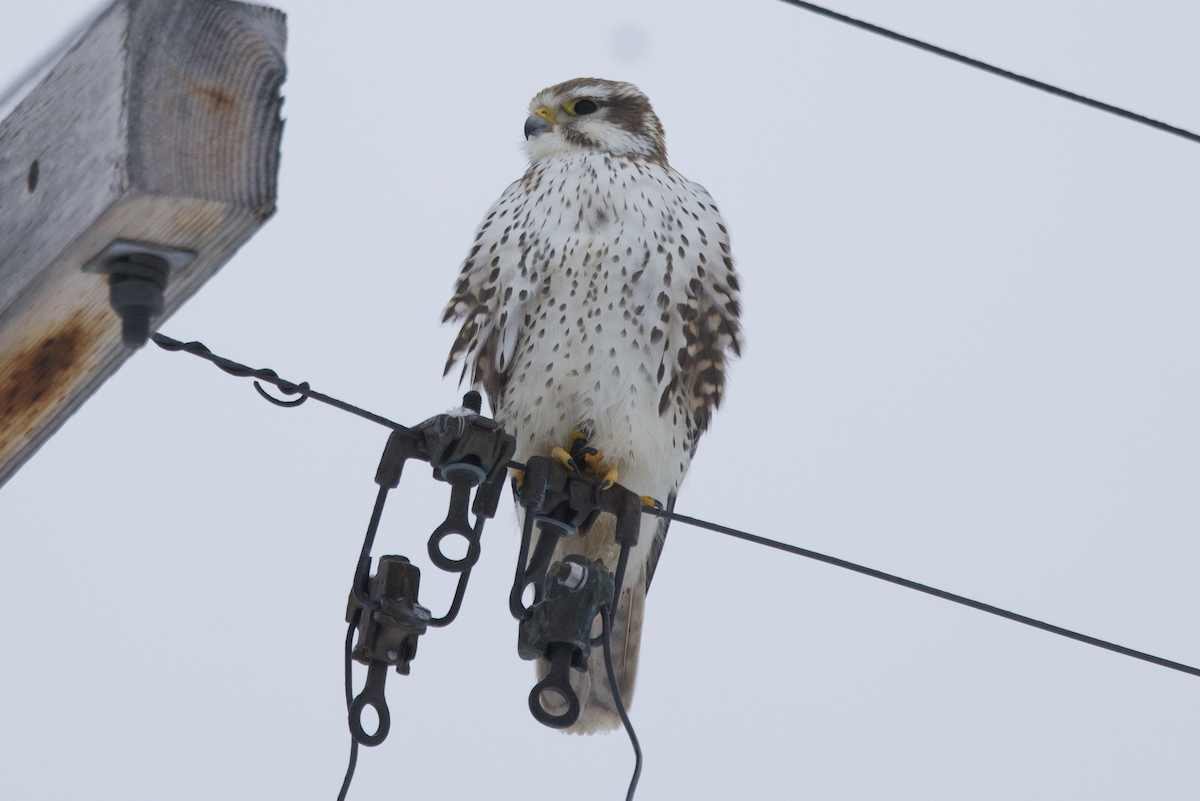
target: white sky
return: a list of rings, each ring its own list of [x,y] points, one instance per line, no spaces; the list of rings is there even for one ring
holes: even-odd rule
[[[743,281],[749,347],[679,499],[679,510],[847,558],[1186,663],[1200,665],[1200,317],[1200,147],[772,2],[641,2],[283,3],[290,33],[279,213],[162,331],[412,424],[455,404],[460,391],[439,376],[453,334],[437,320],[481,214],[524,167],[519,145],[527,100],[542,87],[579,75],[631,80],[646,90],[665,125],[672,165],[713,192],[728,221]],[[134,357],[0,492],[0,798],[334,799],[348,752],[341,679],[345,597],[376,487],[371,481],[386,431],[315,404],[279,411],[200,359],[148,349]],[[634,721],[647,758],[638,799],[1192,799],[1199,779],[1200,681],[826,566],[674,525],[650,596]],[[383,747],[363,750],[351,798],[514,798],[566,791],[573,799],[622,799],[633,761],[625,735],[572,739],[537,725],[525,706],[534,670],[518,659],[506,599],[518,539],[508,502],[489,527],[459,622],[424,637],[410,677],[388,678],[393,731]],[[1186,2],[839,0],[836,8],[991,62],[1200,131],[1200,5]],[[438,615],[448,606],[454,579],[427,565],[424,540],[444,515],[445,488],[413,468],[389,504],[375,553],[406,553],[424,568],[421,600]],[[91,0],[41,0],[0,10],[0,81],[18,73],[92,7]],[[620,47],[615,36],[633,27],[644,48]]]

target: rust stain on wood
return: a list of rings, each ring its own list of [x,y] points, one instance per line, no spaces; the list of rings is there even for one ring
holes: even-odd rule
[[[214,112],[225,113],[232,109],[235,103],[235,98],[219,86],[194,80],[189,82],[194,91],[208,102]]]
[[[70,392],[80,375],[80,369],[86,360],[91,343],[95,336],[89,329],[85,315],[81,311],[56,331],[18,351],[0,365],[0,454],[5,453],[32,434],[42,419],[56,408]]]

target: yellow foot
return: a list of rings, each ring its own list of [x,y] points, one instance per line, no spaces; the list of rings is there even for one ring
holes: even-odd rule
[[[512,476],[518,488],[523,485],[524,474],[523,470],[514,469],[512,472]]]
[[[575,453],[578,448],[583,448],[588,441],[589,436],[578,428],[572,430],[568,438],[568,449],[571,453]]]
[[[601,481],[600,489],[602,491],[609,489],[617,482],[618,476],[618,472],[615,466],[607,469],[606,473]]]
[[[574,460],[567,450],[559,446],[555,446],[550,453],[550,458],[560,462],[569,470],[573,472],[579,472]]]
[[[651,496],[647,495],[640,496],[643,507],[648,507],[656,509],[662,509],[663,507],[661,503]]]
[[[600,453],[594,448],[588,446],[589,435],[578,429],[574,429],[568,438],[569,444],[568,449],[571,456],[585,471],[594,474],[598,468],[601,457]]]
[[[574,472],[584,473],[600,480],[600,490],[607,490],[618,481],[618,472],[615,467],[603,464],[603,455],[595,448],[588,445],[589,435],[579,429],[573,429],[568,438],[568,448],[554,447],[549,457],[558,461]]]

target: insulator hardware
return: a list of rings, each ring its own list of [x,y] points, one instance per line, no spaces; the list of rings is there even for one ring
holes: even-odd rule
[[[418,428],[424,439],[424,446],[435,478],[451,485],[450,505],[446,519],[431,535],[427,547],[431,561],[439,568],[451,572],[464,572],[474,566],[480,555],[480,531],[469,522],[468,509],[474,512],[477,519],[494,517],[502,492],[508,463],[515,451],[515,438],[503,431],[495,421],[480,416],[481,398],[477,392],[467,392],[460,410],[431,418]],[[454,534],[467,540],[467,553],[460,559],[451,559],[440,550],[444,540]],[[470,491],[477,486],[474,505],[469,507]]]
[[[591,631],[598,615],[605,613],[612,601],[614,592],[613,575],[600,560],[589,562],[582,556],[572,555],[548,569],[542,588],[541,598],[529,610],[529,617],[520,624],[518,652],[522,659],[531,660],[545,657],[550,663],[549,673],[529,694],[529,707],[536,720],[553,728],[567,728],[577,721],[580,709],[578,698],[570,684],[568,668],[586,672],[591,648]]]
[[[451,495],[447,517],[430,536],[427,547],[430,558],[436,566],[449,572],[466,572],[477,562],[480,554],[481,519],[489,519],[495,515],[503,488],[508,463],[515,451],[515,439],[503,431],[495,421],[479,416],[479,393],[468,392],[460,409],[431,418],[413,429],[395,430],[390,436],[376,474],[376,482],[382,488],[392,489],[398,486],[406,460],[415,459],[430,462],[434,477],[451,485]],[[454,559],[442,553],[441,546],[446,537],[462,536],[467,542],[467,553],[460,559]],[[473,527],[468,516],[473,512],[478,523]],[[476,489],[474,503],[470,499],[472,489]]]
[[[352,735],[359,743],[369,746],[378,745],[387,737],[390,721],[384,691],[387,667],[394,666],[398,674],[409,675],[411,661],[416,655],[418,639],[427,630],[432,614],[417,602],[419,589],[420,571],[403,556],[385,555],[379,558],[377,573],[369,578],[362,594],[375,603],[365,606],[358,601],[359,593],[351,593],[347,611],[347,623],[357,623],[358,636],[353,658],[369,667],[366,686],[349,707],[349,723]],[[374,706],[379,718],[379,725],[374,734],[367,734],[361,726],[361,714],[366,705]]]
[[[491,420],[479,416],[480,400],[477,393],[468,393],[462,408],[431,418],[414,429],[396,428],[389,437],[375,475],[379,490],[358,563],[347,609],[347,621],[358,629],[357,646],[347,655],[369,666],[365,687],[349,705],[349,725],[354,742],[372,747],[383,742],[389,732],[390,718],[384,691],[388,666],[394,666],[399,674],[408,675],[410,662],[415,657],[418,639],[431,626],[444,626],[454,619],[459,609],[470,568],[479,557],[483,520],[494,516],[516,440]],[[421,572],[403,556],[381,556],[376,575],[370,576],[372,548],[388,492],[398,486],[406,463],[411,458],[431,463],[435,478],[451,484],[450,510],[446,519],[429,539],[429,554],[437,567],[461,574],[455,599],[447,615],[436,620],[417,601]],[[440,552],[440,542],[449,535],[466,536],[469,545],[466,557],[453,561]],[[366,706],[374,707],[380,720],[375,733],[366,733],[361,724],[361,715]],[[473,527],[467,514],[473,510],[477,519]],[[472,489],[476,489],[474,506],[469,502]]]
[[[510,611],[519,620],[525,620],[529,613],[520,598],[528,586],[533,585],[535,604],[543,598],[545,581],[560,537],[574,534],[586,535],[601,511],[616,516],[616,542],[630,548],[638,542],[642,513],[642,501],[639,495],[618,484],[602,490],[600,480],[587,474],[569,469],[559,461],[543,457],[530,457],[526,463],[523,479],[517,492],[520,504],[525,508],[526,521],[522,539],[522,550],[513,587],[510,593]],[[535,547],[531,542],[534,523],[540,531]]]
[[[485,520],[495,515],[504,476],[515,451],[515,439],[481,416],[482,400],[476,392],[466,394],[461,407],[411,430],[378,415],[281,378],[272,369],[257,369],[217,356],[199,342],[181,342],[156,333],[154,342],[168,351],[184,351],[205,359],[231,375],[254,378],[259,392],[277,405],[296,407],[310,398],[387,427],[392,431],[375,475],[379,489],[358,561],[348,606],[344,659],[348,720],[352,735],[350,761],[339,797],[344,798],[352,780],[360,745],[376,746],[386,739],[391,721],[384,690],[389,666],[406,675],[421,635],[430,627],[447,626],[458,615],[471,570],[461,570],[449,612],[435,620],[417,601],[420,571],[401,556],[382,556],[377,574],[371,576],[371,552],[389,491],[398,486],[407,459],[431,462],[437,478],[451,484],[452,500],[445,530],[461,531],[468,507],[475,512],[474,540],[478,541]],[[521,466],[525,480],[518,497],[526,512],[520,555],[509,607],[522,622],[522,648],[550,662],[546,677],[530,695],[530,708],[537,719],[551,726],[568,727],[577,721],[581,704],[570,684],[570,669],[586,670],[592,648],[601,647],[612,699],[639,757],[631,792],[640,769],[640,752],[623,705],[611,658],[611,614],[628,562],[631,545],[637,542],[642,498],[617,485],[602,491],[595,481],[536,456]],[[616,515],[616,538],[621,547],[614,579],[602,562],[588,563],[578,556],[550,565],[552,547],[539,572],[526,569],[533,525],[560,532],[575,532],[595,519],[596,509]],[[116,242],[84,267],[86,271],[103,273],[114,248],[140,245]],[[363,691],[353,697],[353,662],[356,658],[369,666]],[[361,714],[368,705],[376,711],[380,722],[374,734],[362,729]],[[520,595],[537,575],[535,608],[524,609]],[[266,395],[258,381],[276,386],[286,395],[299,395],[295,401],[281,401]],[[585,442],[569,454],[576,465],[590,455]],[[599,618],[603,634],[594,640],[588,636]],[[476,487],[474,504],[468,504],[470,488]],[[559,536],[544,536],[553,545]]]

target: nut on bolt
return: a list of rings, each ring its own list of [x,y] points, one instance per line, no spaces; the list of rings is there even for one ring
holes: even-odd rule
[[[576,590],[587,580],[588,571],[586,566],[576,562],[558,562],[553,565],[549,571],[559,584],[566,587],[570,590]]]
[[[84,272],[109,275],[110,304],[122,321],[122,339],[127,348],[136,349],[144,345],[149,336],[152,320],[162,315],[164,307],[164,293],[172,270],[185,266],[195,258],[195,253],[158,245],[124,240],[116,240],[83,266]]]

